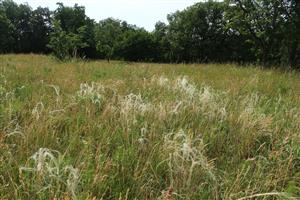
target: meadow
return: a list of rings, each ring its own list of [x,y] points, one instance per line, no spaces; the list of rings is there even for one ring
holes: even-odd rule
[[[298,199],[300,194],[300,72],[288,72],[272,69],[262,69],[252,66],[243,67],[232,64],[163,64],[92,61],[78,61],[60,62],[48,56],[34,55],[0,55],[0,199],[6,200],[15,199],[117,199],[121,200],[138,199],[159,199],[163,200],[180,199]]]

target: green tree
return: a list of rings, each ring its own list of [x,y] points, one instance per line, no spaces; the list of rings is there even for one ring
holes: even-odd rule
[[[161,22],[157,23],[154,31],[150,33],[127,22],[110,18],[103,20],[98,23],[86,16],[85,8],[76,4],[72,7],[68,7],[59,2],[57,9],[53,12],[46,8],[38,7],[35,11],[27,4],[17,4],[11,0],[0,0],[0,52],[45,53],[53,52],[60,60],[73,57],[106,58],[109,62],[111,58],[136,61],[191,62],[256,62],[266,66],[279,65],[286,67],[300,68],[300,6],[299,0],[227,0],[223,2],[211,0],[197,3],[183,10],[168,15],[168,25]]]
[[[164,23],[159,21],[159,22],[156,23],[155,28],[155,29],[152,34],[153,34],[154,42],[155,42],[156,50],[155,61],[160,61],[167,62],[171,61],[169,57],[170,47],[170,43],[168,39],[168,26]]]
[[[284,36],[285,36],[282,42],[280,50],[281,56],[281,64],[290,66],[294,68],[300,69],[300,2],[297,0],[287,0],[289,1],[284,1],[280,3],[285,7],[286,25],[282,26],[282,32],[284,32]]]
[[[62,3],[57,3],[58,7],[54,12],[54,19],[58,21],[60,21],[62,29],[67,32],[71,32],[76,33],[78,29],[79,28],[85,25],[86,25],[86,20],[87,18],[85,12],[85,8],[82,6],[78,6],[78,4],[76,4],[72,7],[64,6],[64,4]]]
[[[252,50],[256,55],[258,62],[266,66],[273,64],[279,63],[281,55],[279,51],[282,44],[282,41],[285,36],[284,29],[286,28],[287,18],[286,11],[290,9],[290,5],[284,5],[283,1],[273,0],[234,0],[228,2],[230,6],[228,8],[227,12],[228,26],[232,29],[238,32],[239,34],[247,36],[249,38],[248,42],[252,44],[253,46]]]
[[[13,32],[12,36],[14,39],[13,48],[14,52],[22,52],[27,53],[31,52],[31,38],[32,32],[30,20],[31,19],[32,11],[28,4],[21,4],[19,5],[14,2],[10,0],[5,0],[1,2],[1,6],[3,10],[4,10],[7,17],[11,23],[13,27]]]
[[[134,61],[153,61],[153,60],[155,56],[155,52],[156,48],[153,36],[149,33],[143,29],[132,29],[134,30],[129,30],[123,33],[122,40],[117,44],[116,49],[116,54],[120,57],[125,60]]]
[[[5,13],[1,15],[3,16],[7,16],[2,18],[4,19],[5,17],[10,22],[12,31],[11,38],[12,36],[12,42],[9,48],[11,52],[17,52],[19,51],[19,47],[18,42],[20,37],[18,32],[17,27],[19,23],[19,8],[17,4],[11,0],[3,0],[1,1],[0,2],[0,10],[1,10]],[[4,31],[4,30],[8,31],[6,30],[8,29],[3,29],[3,33]]]
[[[69,38],[72,44],[80,43],[85,45],[76,45],[76,49],[75,54],[83,57],[83,56],[94,57],[96,53],[95,39],[94,32],[94,21],[87,17],[85,13],[85,8],[76,4],[72,7],[68,7],[63,5],[62,3],[58,3],[58,8],[54,12],[54,20],[60,21],[60,25],[63,31],[65,31]]]
[[[84,35],[86,34],[87,30],[87,26],[83,26],[79,28],[78,27],[77,34],[70,32],[72,33],[67,34],[67,45],[69,53],[73,58],[77,58],[78,54],[78,50],[82,49],[88,46],[88,45],[84,40]]]
[[[67,34],[66,32],[62,30],[61,26],[59,21],[54,21],[53,24],[53,31],[50,35],[50,40],[48,46],[53,52],[53,53],[58,59],[63,60],[69,57],[69,51]]]
[[[54,27],[53,26],[54,31],[50,34],[50,41],[48,47],[51,48],[57,58],[61,60],[67,59],[72,57],[75,58],[77,57],[78,49],[86,47],[87,45],[83,40],[83,36],[82,36],[86,30],[85,26],[81,27],[77,30],[78,34],[72,33],[68,33],[62,29],[62,28],[59,21],[53,21]]]
[[[225,27],[224,11],[225,7],[224,3],[210,1],[198,3],[180,12],[178,11],[168,16],[169,25],[168,30],[168,38],[170,42],[170,56],[174,62],[184,61],[189,62],[226,61],[226,46],[229,44],[226,44],[227,33]]]
[[[98,53],[108,60],[108,63],[114,54],[114,51],[117,44],[118,43],[120,42],[122,34],[124,30],[122,26],[123,26],[121,21],[110,18],[98,22],[100,23],[96,25],[95,32],[96,48],[98,52]]]
[[[10,49],[15,52],[30,53],[28,52],[43,53],[47,52],[46,46],[48,42],[49,38],[49,34],[51,30],[51,24],[50,20],[51,16],[49,9],[40,7],[33,11],[29,5],[25,4],[21,4],[19,5],[10,0],[0,1],[0,8],[8,20],[10,25],[9,26],[11,30],[10,33]]]
[[[49,48],[48,50],[47,45],[49,42],[49,36],[52,30],[51,17],[52,12],[47,8],[38,7],[37,9],[32,12],[31,20],[30,20],[32,32],[31,41],[31,46],[32,52],[39,53],[49,53]]]
[[[6,16],[3,10],[0,9],[0,53],[4,53],[12,51],[13,38],[11,36],[13,32],[13,27],[9,20]]]
[[[17,40],[19,45],[19,52],[23,52],[28,53],[33,52],[31,44],[34,42],[32,38],[33,34],[32,26],[31,23],[32,11],[31,7],[27,4],[20,4],[19,7],[18,24],[17,22],[16,28],[18,36]]]

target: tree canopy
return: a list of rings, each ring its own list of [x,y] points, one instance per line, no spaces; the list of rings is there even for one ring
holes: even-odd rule
[[[76,57],[114,59],[133,61],[178,62],[224,62],[257,63],[266,66],[276,66],[300,68],[300,4],[298,0],[233,0],[200,2],[183,10],[172,13],[167,16],[168,23],[157,22],[154,31],[150,32],[121,20],[110,18],[96,22],[88,17],[85,12],[85,8],[76,4],[72,7],[65,6],[61,3],[57,3],[57,9],[53,11],[40,7],[34,10],[27,4],[17,4],[11,0],[0,0],[0,53],[51,53],[61,60]]]

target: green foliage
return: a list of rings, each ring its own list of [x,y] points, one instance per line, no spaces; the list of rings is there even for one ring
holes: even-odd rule
[[[295,64],[295,54],[298,50],[299,42],[299,37],[296,33],[299,27],[296,23],[299,19],[299,9],[296,1],[258,0],[254,1],[248,0],[234,0],[226,2],[230,3],[226,13],[229,22],[227,26],[250,39],[246,41],[252,44],[252,50],[256,57],[258,62],[266,66],[282,64],[282,65],[296,67]]]
[[[178,62],[191,62],[198,63],[215,62],[219,63],[230,62],[261,64],[266,67],[271,66],[280,66],[286,69],[299,69],[300,63],[300,6],[298,0],[287,0],[283,1],[273,0],[235,0],[215,1],[211,0],[197,3],[181,11],[177,11],[167,16],[168,25],[158,21],[153,32],[149,32],[123,21],[111,18],[102,20],[98,23],[86,16],[85,8],[76,4],[72,7],[66,6],[59,2],[55,11],[40,7],[34,10],[27,4],[17,4],[10,0],[0,0],[0,52],[4,53],[8,52],[25,53],[52,53],[60,59],[75,57],[100,58],[109,60],[114,59],[133,61]],[[61,23],[59,28],[57,22]]]
[[[62,3],[58,3],[58,8],[54,12],[54,17],[53,15],[54,20],[59,21],[62,30],[67,34],[68,48],[69,56],[76,57],[78,56],[83,57],[88,56],[93,57],[95,53],[94,28],[94,21],[88,18],[85,13],[85,8],[76,4],[72,7],[65,7]]]
[[[114,54],[114,53],[116,46],[121,39],[123,31],[125,27],[123,27],[121,21],[112,19],[113,18],[108,18],[108,19],[101,21],[97,25],[95,29],[95,40],[97,41],[96,48],[99,54],[101,55],[109,61]]]
[[[177,12],[168,16],[169,24],[169,37],[171,41],[171,51],[175,58],[180,60],[196,62],[215,61],[226,61],[227,48],[230,47],[230,43],[226,43],[226,31],[224,28],[225,20],[223,19],[224,9],[224,4],[211,1],[207,1],[209,2],[196,4],[181,12]]]
[[[63,31],[58,21],[55,21],[54,23],[53,32],[51,33],[49,45],[48,45],[52,50],[54,54],[57,58],[62,60],[68,57],[69,55],[69,49],[67,43],[68,43],[67,39],[67,35],[65,31]]]
[[[118,43],[116,48],[117,54],[121,58],[132,61],[152,61],[155,55],[156,46],[155,45],[154,40],[152,35],[151,35],[146,31],[142,29],[137,29],[139,30],[133,30],[125,32],[123,36],[123,40],[119,43]]]
[[[59,21],[55,21],[54,24],[54,30],[51,34],[50,38],[49,47],[53,50],[54,54],[58,59],[62,60],[67,59],[72,57],[75,58],[77,57],[78,49],[80,49],[86,47],[87,45],[83,40],[83,36],[86,31],[86,26],[81,27],[77,29],[78,34],[72,33],[68,33],[62,29],[62,28]]]
[[[10,0],[0,1],[0,8],[1,24],[5,23],[10,25],[0,25],[3,26],[0,30],[0,35],[11,34],[7,38],[7,44],[1,47],[4,52],[17,52],[27,53],[31,52],[40,53],[47,53],[48,51],[46,46],[48,42],[51,29],[50,27],[51,25],[50,21],[51,13],[49,9],[40,7],[33,11],[28,4],[22,4],[18,5]],[[3,12],[7,19],[7,22],[3,22]]]
[[[30,51],[37,53],[49,53],[49,49],[47,47],[47,43],[48,45],[50,39],[49,35],[52,30],[51,23],[51,18],[52,12],[47,8],[38,7],[36,10],[32,11],[31,21],[32,33],[31,40],[35,42],[31,42],[30,46],[32,50]]]
[[[12,25],[9,20],[6,16],[6,14],[0,9],[0,45],[0,53],[5,53],[10,51],[11,49],[13,37],[12,39],[11,35],[13,33],[13,29]]]

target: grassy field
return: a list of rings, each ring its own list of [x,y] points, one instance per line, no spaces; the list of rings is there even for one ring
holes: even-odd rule
[[[300,196],[300,74],[295,72],[282,72],[275,70],[263,70],[252,67],[239,67],[232,65],[214,65],[154,64],[98,61],[84,62],[84,61],[60,63],[49,57],[36,55],[0,55],[0,200],[17,199],[160,199],[164,200],[181,199],[295,199]]]

